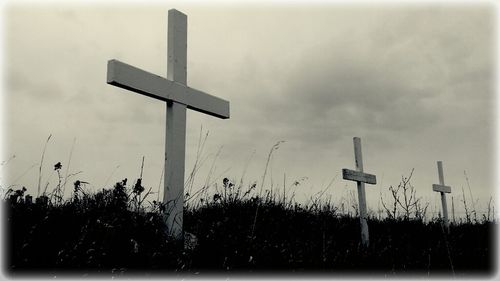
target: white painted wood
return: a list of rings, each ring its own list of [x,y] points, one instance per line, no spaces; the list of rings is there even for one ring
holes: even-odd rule
[[[347,169],[343,169],[343,179],[349,180],[356,181],[357,185],[358,192],[359,210],[360,215],[361,237],[362,245],[368,248],[369,244],[369,232],[367,222],[367,210],[366,205],[365,186],[365,182],[374,184],[376,183],[376,179],[375,175],[367,174],[363,172],[363,165],[362,156],[361,141],[359,137],[353,137],[354,148],[355,160],[356,171],[351,170]]]
[[[437,185],[433,184],[433,190],[439,192],[440,192],[443,214],[444,224],[448,232],[449,232],[449,223],[447,205],[446,197],[446,193],[451,193],[451,187],[445,186],[444,181],[444,177],[443,170],[442,161],[437,161],[438,172],[439,182],[441,184]]]
[[[360,215],[361,233],[361,240],[363,245],[367,247],[369,246],[369,231],[367,223],[367,211],[366,207],[365,184],[358,181],[357,184]],[[363,173],[363,165],[362,156],[361,141],[359,137],[354,137],[353,140],[354,145],[355,161],[356,170]]]
[[[186,105],[169,101],[166,108],[166,123],[165,162],[164,199],[166,206],[166,225],[170,235],[179,239],[183,239],[183,203],[185,164],[186,115]],[[187,66],[187,16],[175,10],[169,10],[168,15],[168,59],[167,78],[182,85],[186,85],[187,81],[186,64]]]
[[[108,60],[107,83],[112,85],[157,99],[165,101],[172,101],[186,105],[190,109],[220,118],[226,119],[230,117],[229,110],[229,102],[198,90],[190,88],[183,84],[169,80],[165,78],[140,69],[116,60]]]
[[[119,87],[157,99],[165,101],[171,100],[185,104],[188,102],[182,94],[181,96],[180,89],[183,86],[178,86],[172,81],[151,73],[145,71],[127,64],[114,59],[108,61],[107,70],[107,83]]]
[[[362,182],[370,184],[376,184],[376,176],[374,175],[356,171],[348,169],[342,169],[342,173],[343,179],[347,180],[356,181]]]
[[[168,46],[168,57],[167,78],[173,81],[186,85],[187,83],[187,16],[184,14],[174,9],[168,10],[168,38],[167,42]]]
[[[354,137],[353,140],[354,145],[355,163],[356,170],[360,172],[363,172],[362,150],[361,147],[361,139],[358,137]]]
[[[438,172],[438,176],[440,185],[444,185],[444,175],[443,170],[442,161],[437,161]]]
[[[447,193],[451,193],[451,187],[449,186],[439,185],[437,184],[433,184],[432,187],[433,187],[433,191]]]
[[[183,203],[185,164],[185,150],[186,128],[186,106],[175,102],[167,102],[167,120],[165,150],[165,169],[164,192],[163,202],[166,204],[166,224],[168,233],[174,237],[179,239],[183,238]]]
[[[187,86],[187,15],[173,9],[168,11],[168,41],[167,78],[161,77],[116,60],[108,60],[107,83],[122,88],[166,102],[166,130],[165,153],[165,174],[164,189],[165,219],[168,233],[179,239],[183,239],[183,205],[185,162],[186,114],[187,108],[224,119],[229,118],[229,102],[205,93]]]

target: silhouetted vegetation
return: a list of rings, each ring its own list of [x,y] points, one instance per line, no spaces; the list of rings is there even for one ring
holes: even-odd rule
[[[225,178],[222,182],[222,191],[212,196],[197,199],[197,203],[186,208],[184,214],[185,246],[164,235],[163,205],[155,201],[146,207],[140,179],[128,187],[126,179],[92,195],[82,189],[84,182],[75,181],[73,196],[65,201],[57,196],[41,196],[32,202],[31,196],[23,194],[27,190],[8,191],[5,202],[7,236],[4,245],[8,247],[4,258],[6,271],[12,276],[32,273],[53,275],[67,273],[78,276],[101,273],[116,275],[134,273],[144,274],[165,273],[175,274],[238,273],[261,273],[354,274],[400,275],[413,274],[424,277],[442,275],[452,276],[491,275],[495,271],[494,235],[495,223],[485,219],[450,225],[450,234],[446,234],[439,219],[424,221],[421,216],[410,216],[408,207],[401,216],[390,216],[384,219],[370,218],[368,222],[370,229],[370,246],[364,249],[360,244],[359,218],[341,212],[329,202],[314,201],[306,207],[267,191],[262,196],[250,195],[256,184],[245,190]]]

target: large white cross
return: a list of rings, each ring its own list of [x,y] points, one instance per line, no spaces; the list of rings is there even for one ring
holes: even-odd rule
[[[369,235],[367,221],[366,196],[365,198],[365,183],[372,184],[376,184],[376,176],[371,174],[363,173],[363,166],[361,144],[361,140],[358,136],[353,138],[354,146],[355,162],[356,170],[342,169],[343,179],[347,180],[356,181],[357,183],[359,206],[359,210],[361,230],[361,240],[363,245],[367,247],[369,246]]]
[[[444,222],[446,228],[449,233],[449,224],[447,207],[446,194],[444,193],[451,193],[451,187],[444,184],[444,179],[442,161],[437,161],[439,184],[434,184],[432,185],[433,191],[438,192],[440,192],[442,205]]]
[[[187,16],[174,9],[168,11],[168,61],[167,78],[162,77],[142,70],[116,60],[108,60],[107,83],[119,87],[166,102],[166,126],[164,194],[163,201],[165,205],[166,224],[168,233],[179,239],[183,239],[183,205],[185,161],[186,115],[186,108],[194,110],[220,118],[229,119],[229,102],[200,91],[187,87],[186,82],[187,72],[186,68],[187,54]]]

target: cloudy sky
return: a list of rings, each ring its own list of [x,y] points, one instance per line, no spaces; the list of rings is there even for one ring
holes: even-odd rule
[[[47,136],[53,134],[47,146],[42,173],[42,188],[49,181],[49,191],[58,183],[52,165],[62,161],[64,176],[72,150],[69,173],[82,172],[72,178],[87,181],[91,190],[107,187],[124,178],[135,179],[140,174],[141,160],[145,156],[143,183],[148,187],[158,188],[163,164],[165,125],[165,103],[106,84],[106,64],[109,59],[117,59],[158,75],[166,76],[167,11],[174,7],[188,15],[188,85],[230,101],[231,119],[225,120],[190,111],[187,116],[186,177],[194,165],[201,128],[209,134],[201,158],[206,159],[196,177],[195,190],[208,178],[221,182],[224,176],[238,182],[244,173],[244,184],[261,183],[270,149],[278,141],[285,141],[273,154],[264,185],[282,189],[284,177],[289,194],[295,191],[297,200],[305,201],[334,181],[323,197],[337,201],[356,191],[355,183],[341,180],[341,168],[354,168],[353,136],[362,138],[365,171],[377,175],[378,185],[367,187],[368,207],[377,210],[380,194],[386,198],[389,185],[395,185],[414,168],[412,183],[433,211],[439,208],[439,195],[431,191],[433,183],[438,183],[436,161],[443,160],[445,183],[451,186],[457,210],[463,187],[469,200],[466,172],[473,196],[483,206],[495,192],[496,64],[496,12],[493,4],[463,5],[424,4],[344,5],[340,4],[212,5],[110,5],[11,5],[4,8],[3,63],[2,186],[26,186],[31,194],[36,194],[39,162]],[[293,181],[305,178],[298,187],[289,187]]]

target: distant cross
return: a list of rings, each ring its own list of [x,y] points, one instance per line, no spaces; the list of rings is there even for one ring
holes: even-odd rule
[[[451,187],[444,184],[444,177],[443,172],[442,161],[437,161],[439,184],[434,184],[432,185],[433,191],[440,192],[442,205],[444,221],[445,226],[448,232],[449,232],[449,224],[447,206],[446,196],[445,193],[451,193]]]
[[[119,87],[166,102],[166,126],[164,194],[163,201],[165,205],[165,219],[168,233],[179,239],[183,239],[183,204],[185,165],[186,108],[224,119],[229,118],[229,102],[198,90],[190,88],[186,85],[187,79],[186,63],[187,59],[187,15],[173,9],[168,11],[168,60],[167,79],[134,67],[116,60],[108,60],[107,83]]]
[[[372,184],[376,184],[376,176],[371,174],[364,173],[363,170],[362,152],[361,147],[361,141],[359,137],[353,137],[356,170],[342,169],[343,179],[357,182],[358,195],[359,203],[359,208],[361,231],[361,241],[364,246],[368,247],[369,243],[369,234],[367,222],[367,213],[365,191],[365,183]]]

